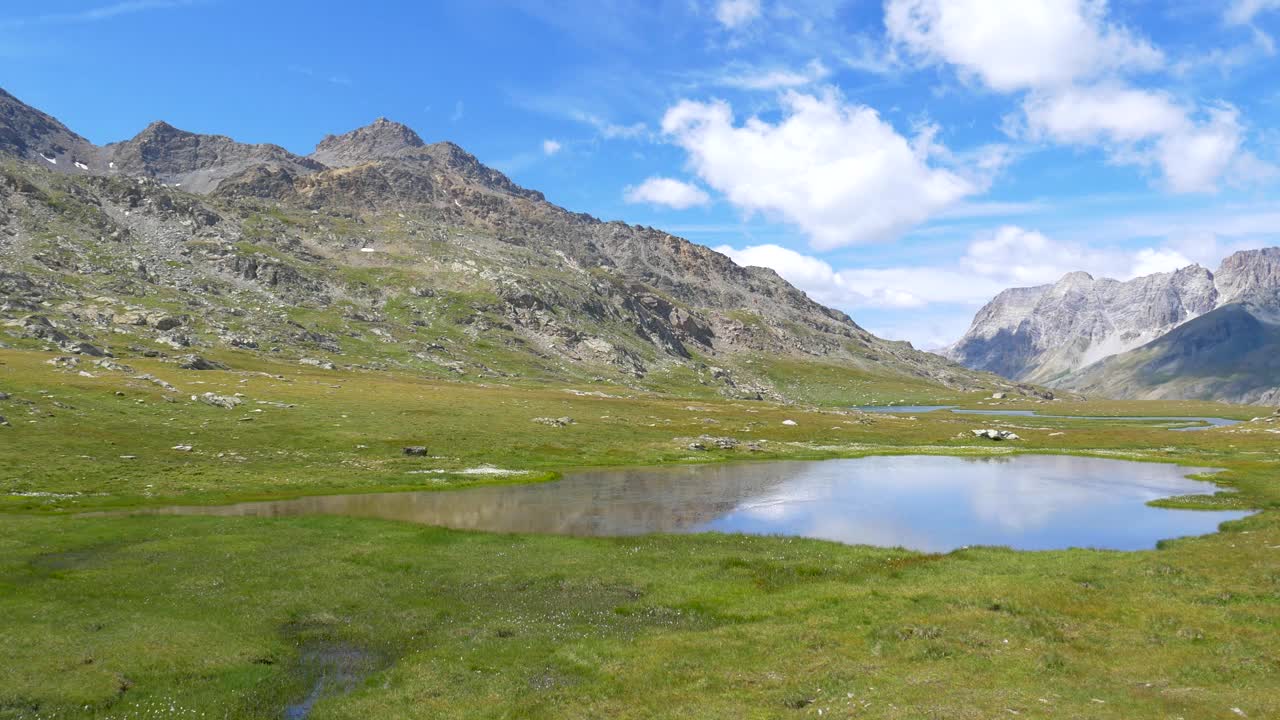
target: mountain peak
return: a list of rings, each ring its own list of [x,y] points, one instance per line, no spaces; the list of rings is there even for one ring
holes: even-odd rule
[[[1075,271],[1065,274],[1058,282],[1059,285],[1075,285],[1085,283],[1090,283],[1095,280],[1094,276],[1087,272],[1083,271]]]
[[[111,172],[148,176],[191,192],[204,193],[212,191],[225,179],[255,165],[264,164],[291,168],[300,175],[324,169],[319,163],[295,155],[276,145],[241,143],[223,135],[206,135],[183,130],[163,121],[154,121],[130,140],[106,146],[101,152]]]
[[[330,167],[346,167],[376,160],[400,156],[427,145],[417,133],[406,125],[380,116],[374,122],[341,135],[327,135],[317,146],[310,157]]]

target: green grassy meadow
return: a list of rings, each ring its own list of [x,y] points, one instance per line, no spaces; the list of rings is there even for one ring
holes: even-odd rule
[[[0,428],[0,718],[281,718],[457,718],[1240,718],[1280,718],[1280,436],[1264,421],[1187,434],[1159,423],[949,415],[864,415],[841,406],[889,400],[993,407],[979,396],[928,395],[917,382],[865,373],[815,375],[803,406],[693,397],[681,386],[651,393],[609,386],[458,382],[360,370],[329,371],[229,352],[230,371],[184,371],[158,360],[124,359],[133,372],[53,368],[46,353],[0,350],[0,413],[10,425]],[[798,539],[719,535],[594,539],[461,532],[385,521],[331,517],[253,518],[128,515],[130,508],[337,493],[456,488],[483,482],[543,481],[577,467],[838,457],[883,453],[987,454],[1011,452],[1074,453],[1225,468],[1212,478],[1232,494],[1170,499],[1170,506],[1260,510],[1210,536],[1170,541],[1151,552],[963,550],[937,555]],[[1035,402],[1024,399],[999,404],[1065,415],[1208,415],[1248,419],[1270,411],[1195,402]],[[757,442],[760,450],[690,451],[688,442],[702,434]],[[1004,426],[1025,438],[1016,444],[976,441],[968,429]],[[230,410],[190,400],[205,392],[245,396]],[[526,472],[490,479],[460,471],[483,465]],[[535,423],[537,417],[572,417],[567,428]],[[405,457],[407,445],[425,445],[429,457]],[[175,389],[134,377],[151,373]]]

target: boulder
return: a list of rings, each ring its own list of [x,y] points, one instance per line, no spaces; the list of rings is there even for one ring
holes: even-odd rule
[[[166,381],[165,381],[150,374],[143,374],[132,377],[133,379],[146,381],[150,382],[167,390],[174,391],[178,389]]]
[[[172,330],[183,325],[184,321],[182,318],[173,316],[164,316],[154,322],[154,326],[161,331],[167,331]]]
[[[1020,436],[1012,432],[1003,430],[993,429],[975,429],[970,432],[976,437],[984,438],[997,441],[1014,440],[1021,440]]]
[[[131,367],[118,363],[111,359],[107,358],[102,358],[95,361],[94,365],[104,370],[122,372],[131,372],[134,370]]]
[[[533,422],[554,427],[565,427],[569,425],[576,424],[572,418],[568,417],[551,418],[547,417],[539,417],[531,419]]]
[[[197,400],[205,404],[226,409],[233,409],[242,403],[242,399],[238,397],[217,395],[211,392],[207,392],[199,396],[192,396],[192,400]]]
[[[61,345],[62,349],[75,354],[97,357],[102,357],[108,354],[105,350],[86,342],[74,342],[70,343],[65,343]]]
[[[426,456],[428,451],[427,447],[423,446],[405,446],[402,451],[404,455],[417,457]]]
[[[224,370],[229,369],[227,365],[192,354],[178,357],[179,368],[191,370]]]

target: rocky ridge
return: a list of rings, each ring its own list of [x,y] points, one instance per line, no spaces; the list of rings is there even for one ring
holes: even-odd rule
[[[1280,323],[1280,247],[1237,252],[1225,259],[1216,273],[1196,265],[1122,282],[1075,272],[1050,285],[1006,290],[979,311],[965,336],[943,354],[969,367],[991,371],[1010,378],[1115,397],[1198,398],[1254,402],[1273,402],[1280,375],[1266,360],[1271,326]]]
[[[130,141],[95,150],[105,161],[73,173],[14,151],[0,167],[0,255],[5,302],[0,317],[13,343],[88,353],[189,353],[201,348],[278,353],[323,363],[404,368],[450,376],[551,378],[662,386],[703,386],[738,397],[787,397],[771,368],[783,357],[851,373],[972,390],[1014,385],[869,334],[844,314],[816,303],[768,269],[740,267],[721,254],[656,229],[600,220],[553,205],[450,143],[426,144],[406,126],[381,119],[365,128],[324,139],[309,158],[273,146],[242,144],[221,136],[194,135],[157,122]],[[32,147],[62,133],[29,107],[3,129],[17,139],[5,147]]]

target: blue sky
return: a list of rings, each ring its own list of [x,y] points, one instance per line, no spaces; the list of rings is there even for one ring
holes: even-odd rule
[[[736,0],[379,2],[204,0],[12,0],[0,8],[0,85],[99,144],[131,137],[152,120],[308,153],[321,138],[386,116],[410,124],[428,141],[451,139],[522,184],[575,211],[657,227],[720,249],[744,263],[766,265],[877,333],[932,348],[958,338],[979,306],[1001,288],[1043,283],[1076,269],[1122,279],[1197,262],[1212,268],[1232,250],[1280,244],[1280,0],[1183,1],[1117,0]]]

